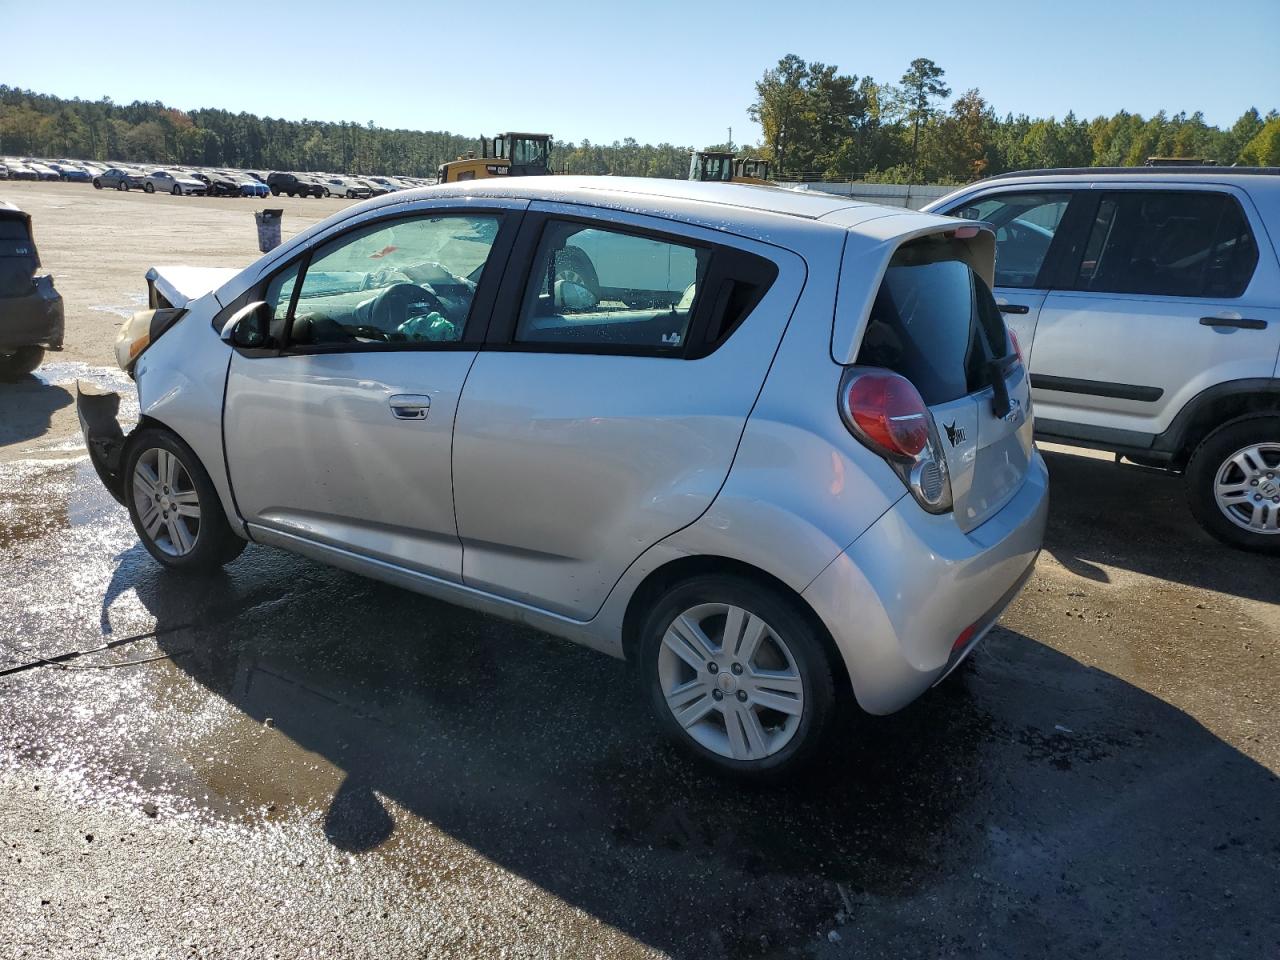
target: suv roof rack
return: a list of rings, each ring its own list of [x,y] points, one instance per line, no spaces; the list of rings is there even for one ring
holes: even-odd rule
[[[1261,175],[1280,176],[1280,167],[1218,166],[1177,166],[1078,167],[1054,168],[1014,171],[985,178],[986,181],[1026,177],[1046,176],[1115,174],[1145,176],[1154,175],[1161,176],[1195,174],[1222,176],[1227,175]]]

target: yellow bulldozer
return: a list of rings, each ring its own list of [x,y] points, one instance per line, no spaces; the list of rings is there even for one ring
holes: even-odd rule
[[[688,180],[708,182],[727,182],[763,185],[773,185],[769,178],[770,161],[754,158],[737,158],[734,153],[723,151],[698,151],[692,155]]]
[[[496,136],[491,141],[481,135],[480,142],[482,156],[477,157],[473,153],[438,166],[438,183],[446,183],[505,176],[529,176],[550,174],[550,134],[507,132]]]

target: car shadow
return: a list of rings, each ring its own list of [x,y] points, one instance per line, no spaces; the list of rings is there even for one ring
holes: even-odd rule
[[[1280,886],[1277,780],[1270,772],[1158,697],[1016,633],[997,628],[970,665],[899,715],[843,722],[821,765],[807,776],[772,788],[751,787],[711,775],[662,740],[624,664],[510,623],[475,614],[271,550],[252,547],[222,575],[209,579],[174,578],[129,550],[109,594],[131,589],[156,619],[160,644],[180,670],[239,710],[340,771],[341,785],[311,779],[312,764],[257,763],[247,740],[232,757],[256,783],[255,798],[316,808],[329,843],[356,856],[383,856],[403,832],[448,837],[639,941],[677,957],[778,956],[831,947],[827,932],[852,931],[890,956],[936,955],[943,945],[1004,955],[1072,957],[1104,947],[1113,955],[1236,955],[1234,946],[1270,944],[1278,930],[1263,906]]]
[[[1042,450],[1050,473],[1052,503],[1044,549],[1069,570],[1085,578],[1103,583],[1111,581],[1104,567],[1117,567],[1141,574],[1248,599],[1275,602],[1280,571],[1280,558],[1240,552],[1213,539],[1197,524],[1187,505],[1183,478],[1129,464],[1118,464],[1097,457],[1054,450]]]
[[[0,447],[11,445],[42,436],[49,430],[55,412],[71,404],[73,399],[69,391],[62,387],[52,384],[37,376],[30,374],[11,382],[0,381]]]

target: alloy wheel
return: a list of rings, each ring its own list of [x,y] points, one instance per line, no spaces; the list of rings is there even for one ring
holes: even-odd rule
[[[1255,534],[1280,535],[1280,443],[1264,442],[1249,445],[1238,450],[1223,462],[1215,475],[1214,496],[1219,509],[1235,525]]]
[[[151,447],[139,456],[134,469],[132,489],[137,516],[146,535],[158,549],[169,556],[182,557],[193,551],[200,532],[201,516],[199,497],[187,469],[173,453],[160,447]]]
[[[779,752],[795,737],[805,710],[804,687],[796,661],[785,640],[760,617],[743,608],[725,603],[702,603],[677,615],[664,633],[657,660],[658,677],[664,699],[675,720],[693,740],[719,756],[740,761],[761,760]]]

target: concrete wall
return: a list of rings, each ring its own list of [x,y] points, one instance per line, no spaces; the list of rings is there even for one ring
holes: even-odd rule
[[[797,185],[809,190],[836,194],[874,203],[918,209],[928,203],[957,189],[953,186],[936,186],[870,183],[854,181],[850,182],[809,182]]]

